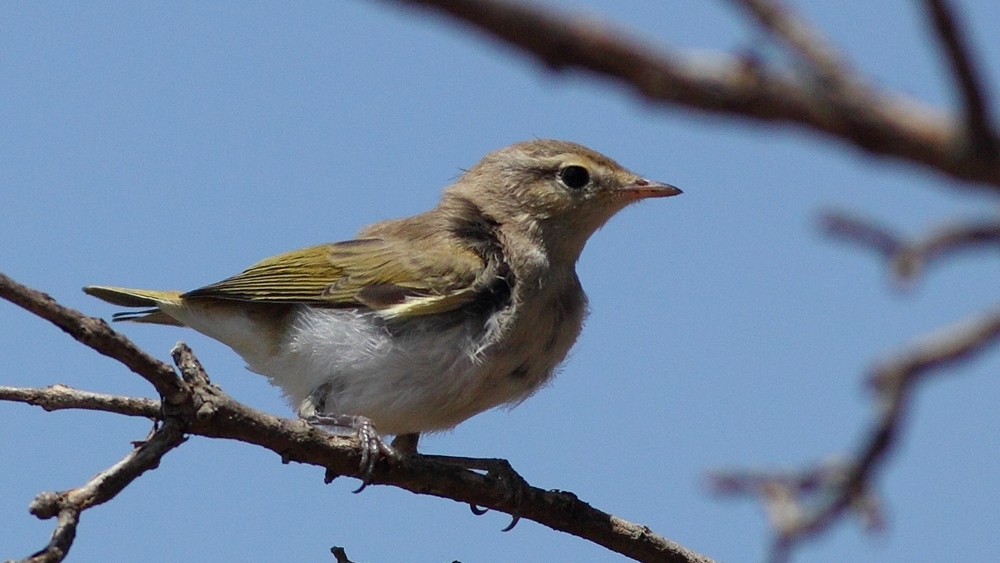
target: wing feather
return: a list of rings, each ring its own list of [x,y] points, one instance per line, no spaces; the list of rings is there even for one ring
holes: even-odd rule
[[[472,251],[444,252],[439,248],[420,247],[411,243],[390,243],[382,239],[369,238],[310,247],[282,254],[260,261],[238,275],[183,294],[183,298],[209,298],[267,303],[301,303],[345,307],[363,306],[401,316],[432,314],[453,310],[475,299],[475,283],[485,269],[484,260]]]

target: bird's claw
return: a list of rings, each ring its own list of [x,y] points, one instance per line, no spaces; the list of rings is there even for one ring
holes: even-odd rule
[[[499,480],[505,491],[504,500],[511,508],[511,523],[501,531],[510,531],[515,527],[521,518],[521,509],[526,493],[530,486],[513,468],[507,460],[491,458],[471,458],[430,455],[430,458],[460,466],[471,470],[486,471],[486,475]],[[470,503],[470,509],[476,515],[482,515],[490,510]]]
[[[513,468],[506,459],[494,459],[488,464],[487,475],[499,479],[505,490],[505,500],[513,506],[511,513],[512,521],[500,531],[504,532],[511,531],[517,524],[522,516],[520,511],[526,491],[530,486]]]
[[[372,483],[373,472],[376,464],[381,458],[393,458],[396,454],[395,450],[381,439],[370,419],[364,418],[356,429],[361,449],[360,471],[363,477],[361,486],[353,492],[359,493]]]
[[[352,415],[319,414],[305,418],[308,423],[318,426],[345,428],[353,429],[356,433],[361,451],[360,470],[362,485],[353,493],[359,493],[372,483],[374,469],[379,460],[383,458],[389,459],[396,456],[395,450],[383,441],[375,428],[374,424],[368,417]]]

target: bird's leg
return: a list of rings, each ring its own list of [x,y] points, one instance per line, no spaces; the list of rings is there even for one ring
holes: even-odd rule
[[[360,493],[371,483],[374,468],[379,459],[383,457],[387,458],[396,457],[396,451],[382,440],[371,419],[358,415],[324,413],[326,405],[326,397],[329,391],[329,384],[320,385],[300,406],[298,415],[311,425],[322,427],[331,427],[352,429],[356,432],[361,450],[360,472],[362,477],[362,485],[353,493]],[[416,437],[413,441],[415,449]]]
[[[395,450],[381,439],[371,419],[358,415],[328,414],[324,413],[305,417],[306,422],[315,426],[326,427],[348,428],[355,431],[359,440],[361,451],[360,471],[362,476],[362,485],[353,493],[360,493],[371,483],[374,467],[381,457],[391,458],[397,455]]]
[[[409,434],[402,434],[395,436],[391,443],[391,447],[398,452],[409,454],[417,454],[417,447],[420,435],[419,433],[411,433]]]
[[[511,531],[521,519],[520,509],[526,493],[530,486],[513,468],[507,460],[496,458],[474,458],[439,455],[425,455],[423,456],[434,460],[459,466],[470,470],[485,471],[487,476],[499,479],[505,490],[505,500],[512,505],[511,515],[512,519],[509,525],[501,531]],[[489,510],[480,508],[474,504],[470,504],[471,511],[478,516],[484,514]],[[396,445],[395,439],[392,445]]]

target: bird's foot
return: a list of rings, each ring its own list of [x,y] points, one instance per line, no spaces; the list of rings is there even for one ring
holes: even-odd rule
[[[375,465],[383,457],[387,459],[395,457],[397,452],[382,440],[370,418],[358,415],[315,414],[304,419],[314,426],[345,428],[354,430],[359,440],[361,451],[360,469],[362,484],[354,493],[359,493],[372,483],[372,478]]]
[[[424,456],[434,460],[457,465],[470,470],[485,471],[487,476],[498,479],[504,488],[505,492],[505,502],[509,504],[511,508],[510,514],[512,518],[511,522],[501,531],[506,532],[512,530],[521,519],[521,506],[530,487],[526,480],[517,473],[506,459],[494,458],[472,458],[452,456],[432,455]],[[489,510],[470,504],[471,511],[477,515],[485,514]]]

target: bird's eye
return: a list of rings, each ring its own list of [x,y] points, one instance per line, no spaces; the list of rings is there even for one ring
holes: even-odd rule
[[[581,166],[575,165],[571,165],[563,168],[559,171],[559,177],[563,184],[572,189],[577,190],[586,186],[590,181],[590,175],[587,169]]]

